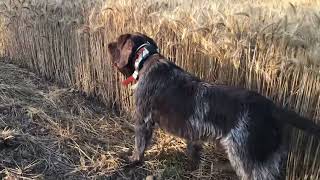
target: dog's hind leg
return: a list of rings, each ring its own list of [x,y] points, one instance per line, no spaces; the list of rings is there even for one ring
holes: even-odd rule
[[[151,114],[144,118],[140,118],[135,120],[135,145],[133,153],[129,160],[132,162],[138,162],[143,160],[145,150],[149,144],[152,138],[153,131],[154,127],[154,122],[152,119],[152,118]],[[138,116],[135,117],[138,118]]]
[[[241,147],[239,148],[233,141],[228,138],[227,140],[224,140],[224,142],[227,154],[231,165],[241,180],[257,180],[252,178],[252,174],[250,168],[252,164],[251,163],[246,161],[246,154]]]

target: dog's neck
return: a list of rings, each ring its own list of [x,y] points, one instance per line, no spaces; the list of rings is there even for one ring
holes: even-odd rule
[[[159,53],[159,49],[153,45],[151,43],[147,42],[138,47],[137,49],[133,55],[134,56],[133,60],[134,72],[132,75],[122,82],[122,84],[126,86],[130,84],[136,84],[139,78],[139,73],[141,69],[142,69],[144,64],[149,58],[151,56]]]

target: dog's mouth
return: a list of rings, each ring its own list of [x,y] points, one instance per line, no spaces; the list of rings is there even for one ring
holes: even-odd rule
[[[118,63],[120,63],[120,53],[121,53],[117,46],[117,43],[115,42],[113,42],[108,44],[108,50],[110,55],[110,59],[112,63],[118,71],[126,77],[130,76],[132,73],[132,71],[129,64],[124,65],[126,66],[122,66]]]
[[[132,74],[130,68],[128,67],[120,68],[117,66],[116,66],[119,71],[127,78],[128,77]]]

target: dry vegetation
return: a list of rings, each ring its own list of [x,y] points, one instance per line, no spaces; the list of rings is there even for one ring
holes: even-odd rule
[[[47,78],[72,87],[101,100],[109,107],[123,114],[132,108],[132,100],[127,89],[120,86],[118,82],[122,77],[114,71],[108,60],[106,44],[124,32],[141,31],[156,39],[160,46],[162,53],[189,71],[210,82],[221,82],[253,89],[271,98],[276,102],[316,121],[320,118],[320,8],[320,0],[294,0],[290,1],[262,0],[255,1],[247,0],[218,0],[214,1],[204,0],[159,0],[155,2],[151,0],[123,0],[112,2],[81,0],[77,1],[67,0],[46,1],[34,0],[4,0],[0,5],[1,18],[0,43],[5,56],[20,64],[28,67]],[[320,173],[319,141],[307,136],[300,132],[293,132],[291,151],[289,156],[287,177],[291,180],[300,179],[319,179]],[[178,158],[172,161],[170,157],[177,158],[182,156],[171,156],[169,154],[183,152],[178,149],[185,147],[182,143],[173,143],[171,138],[160,133],[157,137],[160,142],[169,141],[162,149],[172,149],[166,158],[169,161],[150,159],[142,169],[154,173],[169,165],[171,178],[180,178],[193,175],[204,178],[214,174],[210,169],[210,162],[204,161],[205,170],[185,172],[184,166]],[[105,162],[100,168],[90,171],[92,176],[121,167],[123,163],[117,161],[115,155],[108,153],[108,148],[117,148],[116,144],[107,144],[107,149],[86,155],[79,153],[84,159],[75,159],[72,163],[95,162]],[[102,130],[98,133],[106,134],[104,142],[112,141],[113,134],[108,135],[109,131]],[[122,129],[129,125],[123,120],[116,126]],[[56,125],[72,129],[71,127],[58,121]],[[112,127],[112,117],[103,122]],[[43,121],[50,121],[51,116],[42,116]],[[89,126],[94,133],[100,130],[94,126]],[[92,134],[92,138],[100,139],[105,137]],[[74,133],[80,133],[85,124],[79,130],[75,129]],[[5,133],[12,129],[1,127]],[[25,133],[24,131],[16,130],[11,133]],[[133,134],[122,133],[125,138]],[[97,154],[106,159],[100,160]],[[77,146],[73,146],[73,151],[77,150]],[[85,117],[81,122],[87,122]],[[207,150],[205,156],[210,154]],[[164,167],[163,162],[168,162]]]
[[[220,179],[232,179],[235,175],[218,172],[210,167],[217,162],[226,160],[221,152],[214,150],[212,146],[206,146],[206,151],[202,158],[203,162],[201,168],[196,171],[189,171],[192,165],[184,153],[185,145],[182,141],[168,136],[161,132],[157,132],[155,144],[147,153],[147,160],[145,164],[135,168],[128,165],[124,160],[133,144],[133,126],[129,123],[127,117],[116,115],[96,100],[86,98],[71,88],[60,88],[39,78],[34,74],[0,60],[0,170],[0,178],[5,179],[95,179],[99,178],[106,179],[141,179],[147,175],[152,174],[165,179],[175,179],[210,176]]]
[[[0,14],[0,57],[3,57],[4,55],[4,38],[5,40],[4,31],[5,31],[4,22],[3,23],[4,19]]]

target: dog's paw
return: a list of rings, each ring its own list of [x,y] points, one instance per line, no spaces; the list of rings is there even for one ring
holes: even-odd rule
[[[143,163],[142,159],[137,156],[131,153],[129,154],[132,154],[131,156],[128,154],[129,152],[125,153],[125,154],[122,154],[122,156],[120,158],[125,165],[124,167],[128,168],[132,168]]]
[[[133,167],[141,164],[142,163],[144,162],[140,159],[132,155],[133,156],[127,156],[126,160],[125,160],[127,164],[126,166],[129,167]]]
[[[122,150],[118,152],[118,156],[122,161],[127,162],[130,160],[128,158],[131,154],[132,156],[132,149],[127,148],[123,148]]]
[[[129,162],[134,164],[142,162],[142,159],[138,154],[134,153],[130,156],[129,157]]]

